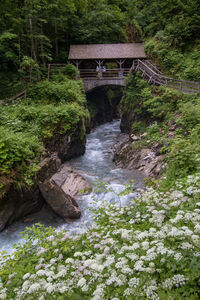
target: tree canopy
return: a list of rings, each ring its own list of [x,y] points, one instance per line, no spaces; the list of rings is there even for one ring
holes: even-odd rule
[[[66,62],[70,44],[133,42],[138,42],[153,39],[153,43],[147,49],[148,54],[155,59],[162,62],[163,58],[159,51],[164,51],[168,48],[172,49],[172,57],[176,53],[175,61],[176,69],[174,72],[178,71],[177,66],[182,58],[181,55],[192,45],[199,45],[200,31],[200,2],[197,0],[179,0],[175,2],[171,0],[153,0],[150,2],[146,0],[45,0],[2,0],[0,4],[1,15],[0,18],[0,50],[1,72],[16,72],[26,56],[32,59],[36,65],[44,66],[51,61],[56,62]],[[174,59],[168,58],[168,62],[164,64],[164,68],[170,66],[169,59],[174,65]]]

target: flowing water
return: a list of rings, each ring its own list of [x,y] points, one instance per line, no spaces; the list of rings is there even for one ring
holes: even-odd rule
[[[130,180],[134,180],[133,187],[138,188],[142,187],[143,183],[143,175],[139,172],[135,170],[129,170],[118,168],[115,165],[112,160],[112,146],[118,141],[120,133],[120,121],[118,120],[100,126],[87,135],[86,151],[84,155],[75,159],[68,161],[66,165],[76,170],[86,178],[89,182],[94,183],[99,180],[107,183],[107,191],[102,191],[97,194],[94,192],[88,195],[81,196],[77,200],[82,212],[81,218],[70,224],[66,224],[63,220],[53,214],[47,209],[36,215],[33,221],[28,223],[28,224],[21,221],[15,223],[8,228],[4,232],[0,233],[0,251],[5,250],[11,253],[12,249],[12,245],[17,242],[22,241],[19,232],[23,231],[25,227],[33,225],[35,223],[39,222],[47,226],[54,226],[60,229],[65,229],[73,233],[80,233],[85,231],[92,222],[92,216],[89,210],[89,207],[96,207],[104,200],[110,203],[114,202],[120,205],[128,205],[131,198],[134,198],[135,192],[128,195],[119,197],[117,194],[121,192],[124,188],[124,184],[128,183]]]

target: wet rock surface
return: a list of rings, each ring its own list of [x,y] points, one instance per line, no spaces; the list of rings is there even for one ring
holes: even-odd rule
[[[138,137],[134,135],[129,136],[128,134],[122,134],[120,137],[119,142],[113,147],[114,155],[113,159],[117,166],[120,167],[130,169],[137,169],[144,172],[145,176],[149,177],[153,177],[158,178],[164,165],[163,158],[164,160],[164,155],[161,155],[159,151],[160,144],[158,143],[155,147],[151,148],[144,147],[138,148],[138,149],[134,147],[136,142],[142,139],[145,135]]]
[[[64,192],[72,197],[88,194],[91,192],[91,187],[89,183],[85,180],[83,176],[76,172],[75,172],[70,168],[65,165],[63,165],[60,170],[60,171],[55,174],[52,176],[52,180],[60,187],[61,187]]]
[[[56,213],[66,221],[69,219],[75,219],[80,217],[81,211],[74,197],[84,194],[90,193],[91,189],[90,185],[81,175],[69,168],[63,165],[60,170],[49,179],[45,181],[39,185],[41,193],[46,201]]]

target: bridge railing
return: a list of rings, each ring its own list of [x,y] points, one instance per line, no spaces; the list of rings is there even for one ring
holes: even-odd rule
[[[21,99],[26,98],[27,91],[25,90],[24,90],[19,93],[9,98],[7,98],[0,100],[0,103],[8,103],[12,101],[17,99]]]
[[[135,70],[139,70],[142,74],[143,77],[147,77],[148,81],[153,83],[156,84],[173,88],[181,91],[185,93],[200,93],[200,82],[196,82],[176,79],[164,76],[160,71],[158,71],[156,67],[152,67],[151,63],[150,63],[146,61],[142,61],[138,59],[136,64],[134,66]]]
[[[81,69],[79,70],[80,78],[85,79],[102,79],[117,78],[121,78],[129,74],[130,69],[126,68],[121,69],[117,68],[119,69],[107,69],[104,71],[96,71],[96,69]]]

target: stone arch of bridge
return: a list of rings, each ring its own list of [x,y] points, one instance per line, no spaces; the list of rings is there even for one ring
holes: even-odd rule
[[[84,86],[85,90],[86,93],[90,92],[99,87],[110,86],[120,86],[124,87],[125,86],[125,82],[124,78],[120,78],[118,79],[103,79],[99,80],[83,79]]]

